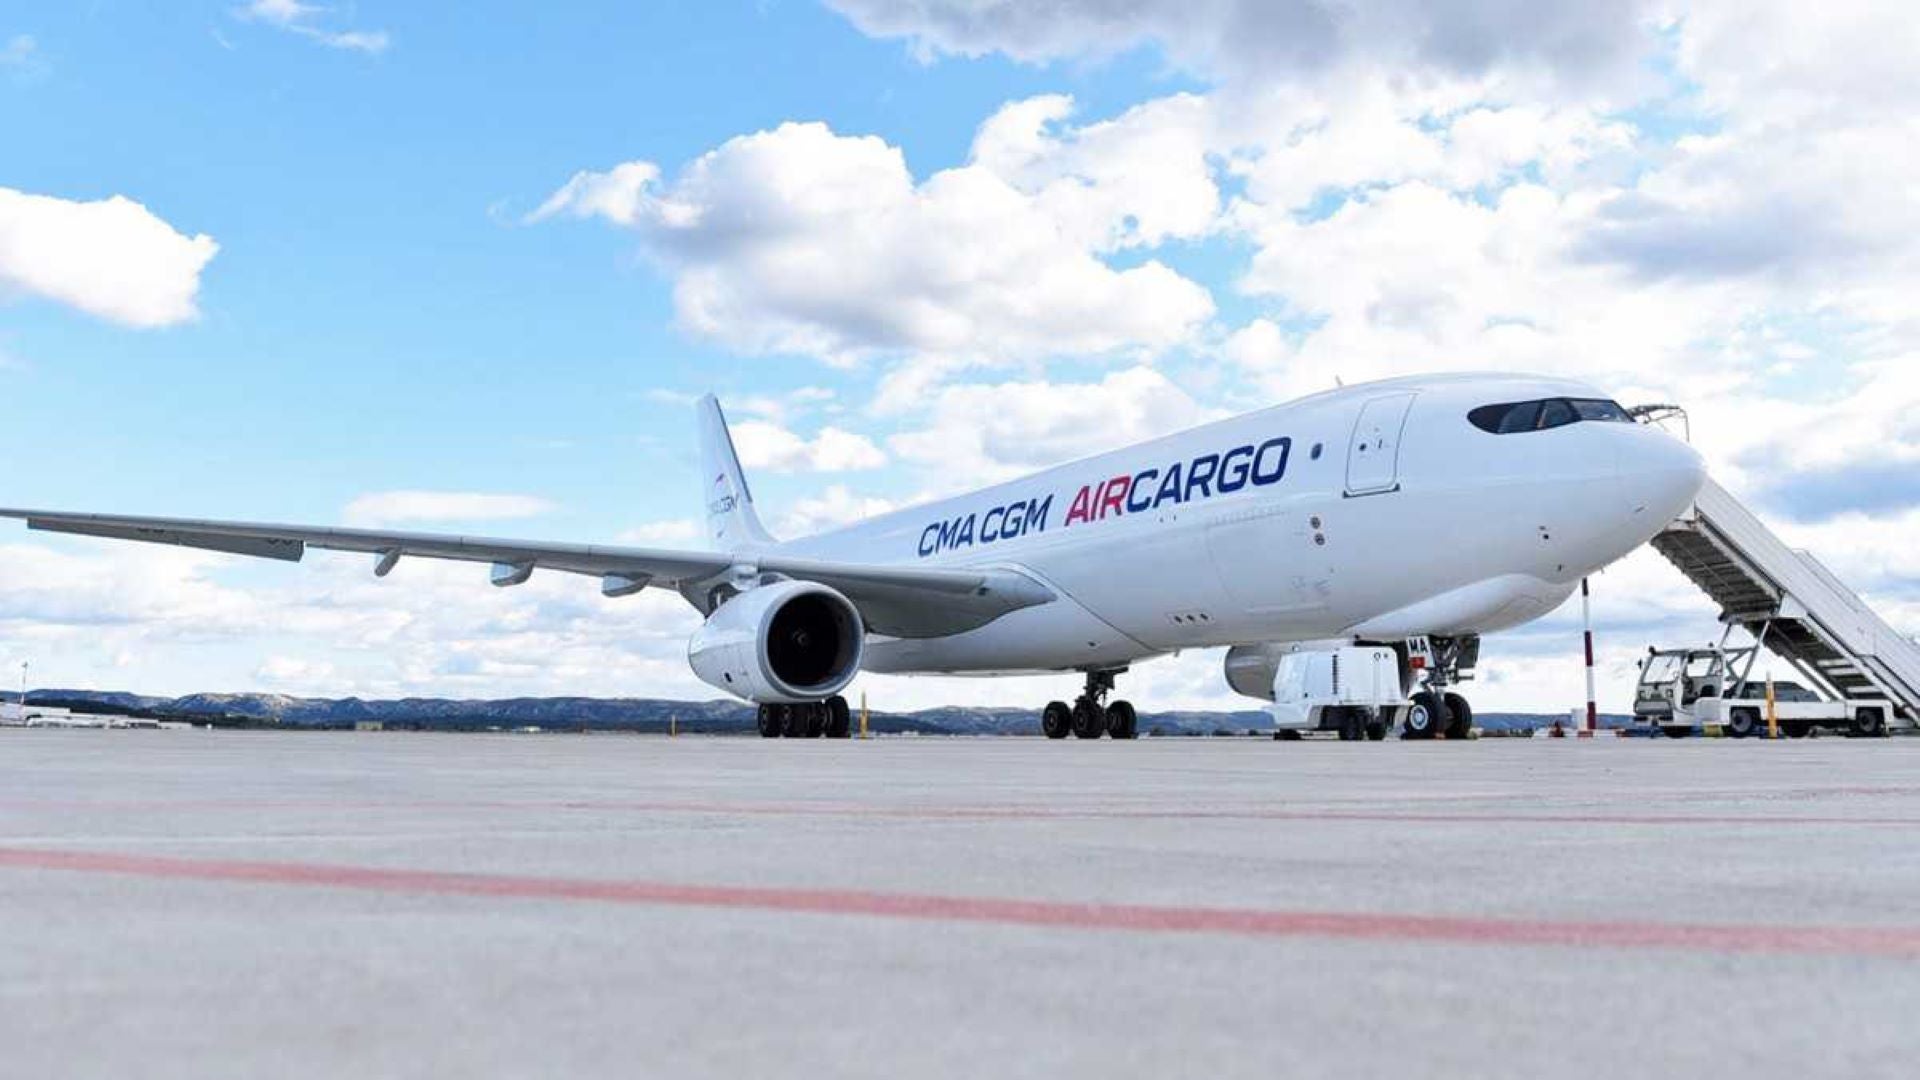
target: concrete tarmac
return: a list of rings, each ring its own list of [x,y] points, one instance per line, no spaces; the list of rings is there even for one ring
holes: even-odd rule
[[[0,730],[0,1073],[10,1076],[1280,1077],[1285,1076],[1741,1077],[1912,1076],[1920,1040],[1920,740],[1747,742],[1622,740],[1356,744],[1197,739],[1049,743],[1038,739],[898,739],[846,742],[682,738]]]

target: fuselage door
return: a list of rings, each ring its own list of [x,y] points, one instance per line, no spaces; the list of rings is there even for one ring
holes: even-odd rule
[[[1394,491],[1398,485],[1398,465],[1402,435],[1415,393],[1408,392],[1381,396],[1365,401],[1353,429],[1348,452],[1346,494],[1352,497]]]

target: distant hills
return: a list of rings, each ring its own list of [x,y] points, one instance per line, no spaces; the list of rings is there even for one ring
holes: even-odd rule
[[[278,727],[321,730],[350,729],[362,722],[376,722],[389,729],[452,731],[509,730],[534,727],[549,731],[667,732],[671,723],[686,733],[742,734],[754,731],[754,708],[732,700],[692,702],[642,698],[551,697],[474,700],[437,698],[369,699],[353,698],[307,698],[265,693],[199,693],[178,697],[159,697],[115,691],[47,689],[29,693],[29,704],[95,714],[104,713],[240,727]],[[1038,709],[944,707],[907,713],[873,712],[868,723],[874,732],[940,735],[1038,735]],[[1266,713],[1256,709],[1224,711],[1141,712],[1140,732],[1173,735],[1241,734],[1271,730]],[[1526,730],[1552,723],[1553,714],[1482,713],[1476,720],[1487,731]],[[1623,726],[1625,716],[1604,716],[1603,726]],[[0,700],[17,700],[18,694],[3,694]]]

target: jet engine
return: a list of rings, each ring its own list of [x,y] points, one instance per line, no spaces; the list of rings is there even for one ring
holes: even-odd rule
[[[1270,701],[1274,698],[1274,681],[1281,658],[1288,650],[1287,646],[1275,643],[1239,644],[1229,649],[1224,660],[1224,674],[1229,685],[1236,693],[1249,697]]]
[[[858,610],[844,595],[822,584],[788,580],[755,587],[726,600],[689,639],[688,660],[696,675],[714,687],[758,704],[822,701],[845,687],[859,671],[864,649],[864,628]]]

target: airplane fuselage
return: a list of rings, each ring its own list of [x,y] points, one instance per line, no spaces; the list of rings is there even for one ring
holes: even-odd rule
[[[1331,391],[1094,456],[959,496],[883,515],[843,529],[777,546],[782,554],[878,563],[1007,568],[1031,576],[1059,593],[1059,601],[1011,613],[980,629],[935,639],[871,638],[863,667],[882,672],[988,672],[1106,668],[1177,650],[1250,642],[1491,632],[1552,611],[1589,574],[1639,547],[1685,509],[1703,476],[1697,454],[1659,430],[1617,418],[1501,434],[1474,426],[1467,414],[1485,405],[1540,400],[1605,400],[1604,393],[1578,382],[1526,377],[1454,376],[1396,380]]]

